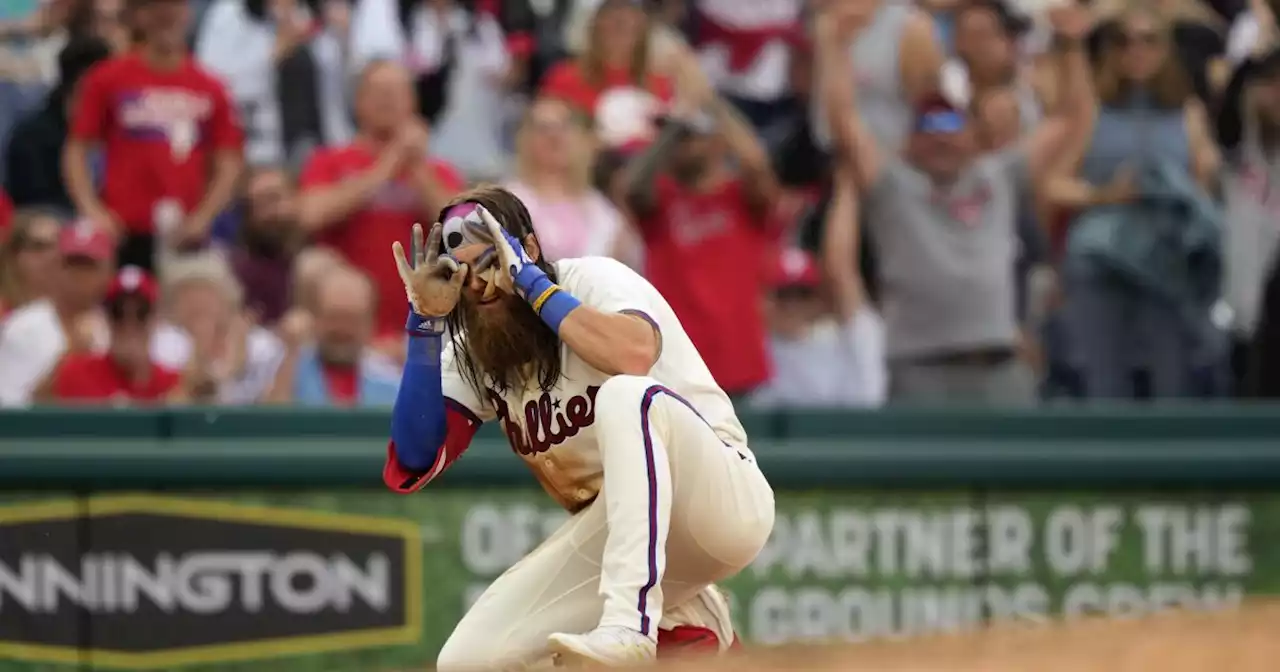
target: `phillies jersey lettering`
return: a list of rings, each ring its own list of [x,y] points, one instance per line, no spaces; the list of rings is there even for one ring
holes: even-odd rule
[[[595,415],[595,398],[599,386],[589,386],[586,390],[586,395],[573,395],[562,405],[561,399],[544,392],[535,400],[528,401],[524,408],[524,426],[517,424],[511,417],[508,404],[497,391],[491,388],[487,390],[490,401],[513,450],[519,455],[526,456],[539,454],[577,435],[579,431],[593,424]]]
[[[192,150],[204,136],[202,126],[210,118],[213,108],[213,99],[206,94],[179,88],[153,87],[139,90],[124,91],[119,94],[117,104],[117,117],[125,132],[139,139],[161,140],[168,143],[174,160],[185,161],[190,157]]]
[[[459,371],[454,344],[448,343],[442,358],[443,393],[483,421],[498,419],[514,453],[524,461],[550,495],[566,509],[575,510],[598,495],[603,474],[597,431],[597,394],[611,377],[590,365],[561,343],[561,378],[547,391],[533,387],[498,392],[486,379],[484,389],[475,391]],[[629,313],[652,323],[660,333],[661,353],[649,374],[692,405],[725,443],[745,445],[745,434],[725,393],[719,388],[669,305],[652,285],[622,263],[605,257],[561,260],[554,265],[558,284],[588,307],[606,313]],[[634,408],[636,427],[640,427],[640,407]]]
[[[729,213],[722,209],[710,207],[706,204],[694,204],[687,201],[679,201],[671,205],[670,212],[670,223],[673,240],[680,245],[689,247],[723,234],[730,232],[733,227]]]

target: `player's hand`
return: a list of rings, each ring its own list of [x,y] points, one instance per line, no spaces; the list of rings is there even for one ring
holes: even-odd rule
[[[522,243],[512,235],[482,206],[477,205],[476,210],[486,226],[490,238],[496,249],[500,266],[499,274],[504,275],[519,296],[529,301],[531,289],[537,280],[546,277],[545,273],[537,267],[527,253]]]
[[[422,225],[414,223],[412,234],[412,262],[407,258],[399,241],[393,242],[393,252],[399,273],[405,286],[408,299],[414,313],[425,318],[440,318],[448,315],[456,306],[469,269],[466,264],[461,264],[450,255],[440,254],[442,226],[439,222],[433,225],[428,239],[424,246]]]

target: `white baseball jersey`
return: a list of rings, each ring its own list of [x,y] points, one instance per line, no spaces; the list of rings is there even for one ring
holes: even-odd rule
[[[491,386],[482,399],[460,374],[451,342],[443,352],[442,371],[444,396],[457,402],[481,420],[499,419],[514,451],[524,460],[549,494],[566,509],[575,512],[598,496],[604,473],[594,425],[596,391],[610,376],[584,362],[567,345],[561,344],[561,377],[549,393],[537,389],[511,390],[502,395]],[[648,375],[685,401],[700,415],[722,441],[745,452],[746,434],[727,395],[720,389],[668,303],[650,283],[622,263],[609,258],[591,257],[556,261],[557,284],[584,304],[605,313],[625,312],[640,316],[654,324],[660,333],[661,353]]]

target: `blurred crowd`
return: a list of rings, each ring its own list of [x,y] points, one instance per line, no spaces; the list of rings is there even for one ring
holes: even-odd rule
[[[644,274],[666,296],[723,389],[746,406],[846,408],[911,403],[1022,406],[1071,400],[1266,397],[1280,395],[1280,195],[1280,59],[1275,0],[736,0],[18,0],[0,13],[0,407],[63,403],[387,406],[395,399],[404,352],[405,297],[389,248],[470,184],[503,183],[525,202],[548,258],[611,255]]]

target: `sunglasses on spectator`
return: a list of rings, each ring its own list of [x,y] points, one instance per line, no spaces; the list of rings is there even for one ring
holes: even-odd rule
[[[1161,36],[1154,32],[1137,32],[1133,33],[1121,33],[1116,36],[1116,45],[1121,48],[1128,48],[1139,45],[1146,46],[1155,46],[1161,44]]]

